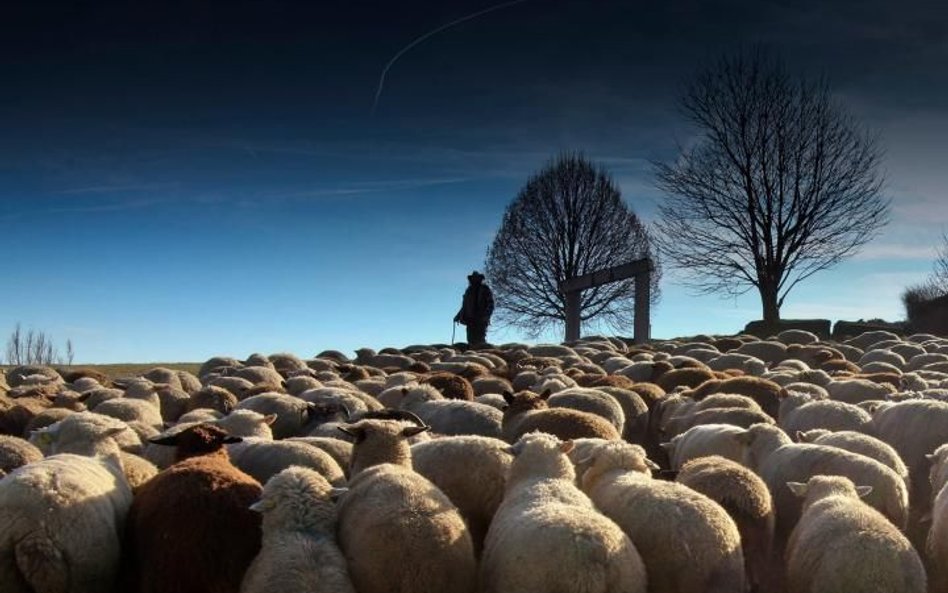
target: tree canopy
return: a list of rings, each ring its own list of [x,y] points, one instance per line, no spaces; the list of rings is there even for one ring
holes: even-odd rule
[[[888,222],[889,201],[882,196],[881,153],[876,137],[856,121],[832,95],[826,80],[791,76],[781,61],[760,51],[723,58],[702,72],[689,85],[681,101],[682,112],[699,132],[695,144],[682,149],[674,162],[656,164],[657,184],[667,195],[660,206],[656,238],[666,262],[684,271],[685,282],[703,293],[741,294],[755,288],[761,295],[764,322],[777,322],[787,294],[801,281],[851,256]]]
[[[622,199],[620,191],[607,172],[577,152],[558,156],[530,178],[505,211],[502,224],[487,252],[486,273],[497,300],[497,316],[501,322],[518,327],[535,336],[554,325],[566,323],[566,296],[558,289],[561,282],[581,275],[652,255],[651,241],[645,226]],[[602,322],[616,329],[631,328],[633,309],[634,279],[628,279],[583,291],[580,308],[581,322]],[[657,300],[659,272],[652,275],[652,298]]]

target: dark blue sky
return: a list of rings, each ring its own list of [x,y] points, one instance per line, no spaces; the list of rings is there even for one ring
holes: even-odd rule
[[[492,5],[484,2],[267,2],[17,2],[5,5],[0,31],[0,248],[10,255],[0,331],[18,322],[74,340],[79,360],[199,360],[218,353],[288,350],[306,355],[322,349],[445,341],[468,271],[479,266],[506,205],[531,173],[559,151],[580,149],[612,171],[630,205],[648,221],[660,196],[653,190],[649,161],[668,159],[693,136],[674,107],[687,78],[711,58],[761,44],[781,54],[793,70],[828,77],[841,102],[882,136],[894,223],[862,255],[790,294],[785,316],[898,317],[900,289],[928,272],[933,247],[948,220],[948,149],[948,4],[941,2],[661,2],[530,0],[475,18],[433,36],[405,53],[390,69],[374,116],[371,110],[382,67],[402,48],[427,31]],[[690,297],[669,277],[652,328],[657,336],[738,329],[759,312],[754,298],[729,300]],[[496,331],[495,339],[518,339],[516,332]]]

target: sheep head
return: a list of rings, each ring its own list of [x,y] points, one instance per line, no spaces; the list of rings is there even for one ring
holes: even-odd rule
[[[151,438],[149,442],[160,445],[176,447],[176,461],[196,456],[214,453],[221,450],[225,444],[241,442],[242,438],[229,435],[223,428],[210,423],[200,423],[175,434]]]

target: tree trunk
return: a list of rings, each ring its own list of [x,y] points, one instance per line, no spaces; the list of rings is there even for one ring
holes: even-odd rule
[[[769,327],[776,328],[780,320],[780,314],[778,300],[778,291],[776,287],[769,286],[766,284],[762,284],[759,289],[762,301],[763,317],[764,323]]]

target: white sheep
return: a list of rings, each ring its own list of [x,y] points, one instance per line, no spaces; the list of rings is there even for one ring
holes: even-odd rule
[[[340,427],[356,439],[353,450],[349,490],[340,498],[338,537],[340,546],[346,558],[353,583],[359,593],[450,591],[460,593],[471,593],[475,589],[476,561],[469,531],[457,509],[443,492],[412,469],[408,437],[429,429],[424,424],[411,426],[399,421],[371,419]]]
[[[676,436],[662,445],[668,455],[671,470],[677,470],[690,460],[700,457],[716,455],[738,462],[742,461],[743,453],[743,445],[735,436],[745,432],[744,428],[728,424],[706,424],[695,426]]]
[[[299,436],[310,422],[313,405],[299,398],[285,394],[273,392],[269,392],[252,396],[242,400],[238,404],[236,409],[249,409],[265,415],[275,414],[277,418],[271,426],[274,438],[281,439],[293,436]]]
[[[51,449],[51,456],[22,467],[0,480],[0,587],[4,592],[55,591],[71,593],[96,593],[113,590],[118,572],[124,521],[132,501],[132,494],[122,472],[119,450],[111,436],[127,429],[119,421],[78,412],[39,432]]]
[[[788,435],[776,426],[760,424],[752,427],[738,437],[745,445],[743,464],[758,473],[770,489],[775,505],[777,537],[783,542],[799,518],[800,502],[786,486],[787,481],[804,482],[817,474],[840,475],[873,487],[873,491],[867,502],[882,513],[899,529],[905,529],[908,518],[908,490],[903,479],[891,469],[873,459],[830,446],[793,443]]]
[[[565,454],[572,446],[570,442],[560,443],[554,436],[543,434],[527,434],[511,448],[514,456],[508,476],[505,495],[487,534],[480,567],[480,587],[483,593],[582,591],[589,593],[644,593],[648,587],[644,565],[632,542],[613,521],[598,513],[589,498],[575,486],[575,469]]]
[[[503,497],[506,474],[510,464],[509,444],[499,439],[479,436],[447,436],[411,445],[411,454],[414,470],[428,479],[450,498],[468,524],[476,554],[480,552],[489,526]]]
[[[867,432],[871,431],[872,416],[858,406],[839,401],[829,400],[808,401],[797,395],[791,395],[782,399],[778,424],[788,434],[815,429],[825,429],[833,431],[846,430],[850,431]]]
[[[42,459],[44,455],[40,449],[26,440],[18,437],[7,435],[0,435],[0,471],[8,473],[17,468]]]
[[[416,384],[411,386],[401,387],[404,396],[398,406],[402,409],[409,411],[417,415],[437,433],[445,435],[478,435],[501,439],[501,429],[503,412],[491,406],[471,401],[446,399],[432,385]]]
[[[872,458],[889,467],[907,482],[909,478],[908,469],[893,447],[882,441],[872,436],[860,432],[848,431],[839,431],[833,432],[823,429],[816,429],[808,431],[796,433],[798,442],[833,446]]]
[[[873,415],[872,426],[874,435],[894,448],[909,470],[913,521],[921,518],[930,508],[932,497],[931,486],[927,477],[930,464],[927,455],[932,453],[941,445],[948,442],[948,403],[934,400],[910,400],[875,408]],[[923,534],[921,529],[918,534],[914,534],[909,537],[918,545],[922,544]]]
[[[349,577],[345,560],[335,540],[337,511],[331,498],[333,487],[323,476],[314,471],[298,467],[291,467],[273,476],[264,486],[260,500],[249,508],[262,514],[262,543],[260,551],[248,568],[241,584],[240,593],[266,593],[270,591],[292,591],[302,593],[354,593],[355,590]]]
[[[276,414],[264,415],[249,409],[238,409],[213,422],[223,428],[230,435],[240,437],[254,437],[266,440],[273,440],[273,434],[270,426],[276,421]]]
[[[610,422],[621,435],[625,425],[625,416],[624,411],[616,399],[606,393],[594,388],[573,387],[553,394],[546,401],[551,408],[561,407],[574,409],[599,415]]]
[[[163,423],[157,395],[153,394],[154,402],[144,399],[126,397],[106,400],[91,410],[95,413],[113,417],[128,423],[135,421],[160,429]]]
[[[342,486],[345,482],[344,472],[332,456],[321,449],[303,442],[284,440],[276,441],[248,436],[239,442],[227,445],[228,453],[233,465],[262,484],[281,471],[292,466],[306,467],[319,473],[335,486]]]
[[[929,562],[931,593],[945,593],[948,589],[948,568],[943,560],[948,557],[948,485],[948,445],[943,445],[927,456],[931,464],[929,480],[934,497],[931,507],[931,526],[927,536],[925,548]]]
[[[650,590],[680,593],[729,593],[745,590],[745,569],[740,537],[736,524],[721,506],[702,494],[675,482],[652,480],[650,470],[655,466],[647,461],[641,448],[623,443],[609,443],[593,448],[587,459],[578,459],[577,464],[587,467],[579,478],[582,490],[586,492],[600,511],[618,524],[634,543],[645,565]]]
[[[871,486],[854,486],[854,482],[843,476],[821,476],[811,477],[806,483],[792,482],[786,484],[796,496],[804,498],[802,515],[789,540],[786,553],[788,590],[797,593],[837,593],[849,591],[874,591],[896,593],[926,593],[927,587],[925,571],[920,558],[906,537],[881,514],[859,499],[871,492]]]
[[[906,367],[906,361],[902,356],[890,350],[882,349],[870,350],[864,353],[857,362],[864,372],[870,372],[865,366],[871,363],[885,363],[894,367],[900,370]]]
[[[729,369],[743,370],[745,374],[757,376],[763,375],[767,368],[767,363],[755,356],[738,352],[727,352],[708,361],[707,362],[709,369],[717,371],[725,371]]]

